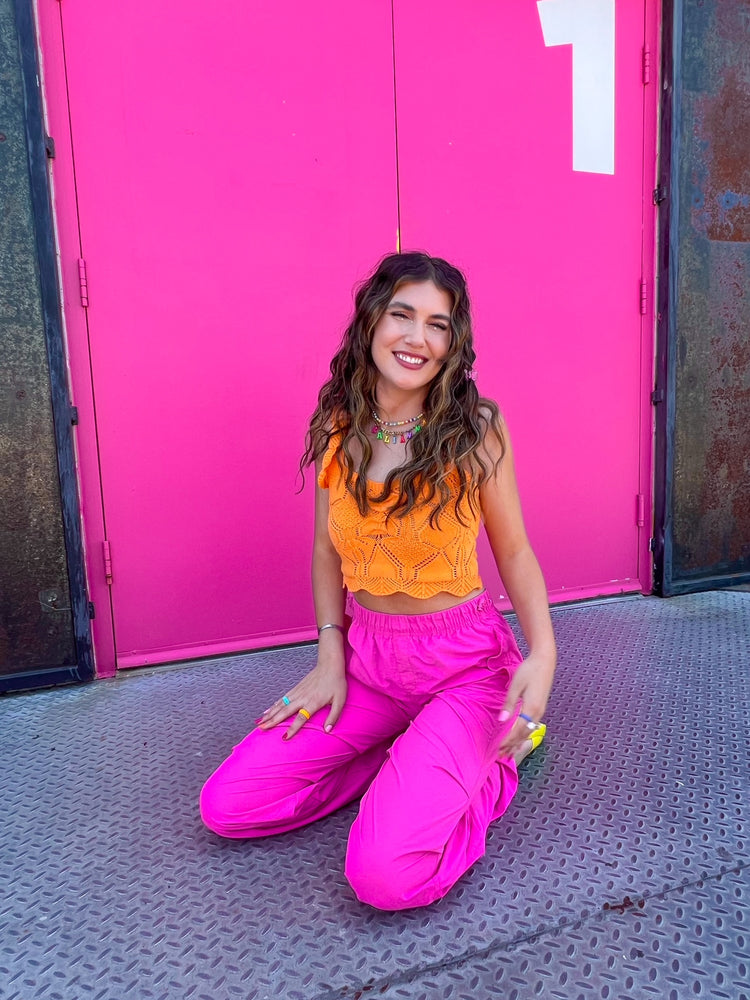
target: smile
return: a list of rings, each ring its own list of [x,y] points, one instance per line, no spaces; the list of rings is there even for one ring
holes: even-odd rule
[[[401,364],[409,367],[418,368],[424,365],[427,361],[427,359],[417,356],[415,356],[400,352],[394,352],[395,359],[401,363]]]

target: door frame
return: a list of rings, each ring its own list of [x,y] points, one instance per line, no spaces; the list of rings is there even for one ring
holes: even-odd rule
[[[679,152],[679,129],[681,116],[682,30],[684,0],[662,0],[661,93],[659,129],[659,171],[654,200],[658,207],[657,273],[658,289],[657,304],[655,379],[652,400],[655,412],[654,479],[654,536],[652,542],[654,557],[654,594],[665,597],[704,591],[718,587],[731,587],[750,583],[750,572],[719,574],[713,572],[697,573],[689,578],[675,579],[673,571],[673,518],[677,361],[677,319],[679,240],[679,167],[675,153]]]
[[[659,136],[660,97],[663,79],[659,55],[660,47],[670,42],[671,23],[664,18],[664,0],[645,0],[644,6],[643,101],[643,178],[642,185],[643,227],[641,275],[641,296],[645,295],[641,326],[640,420],[639,434],[641,455],[639,479],[639,495],[644,498],[643,519],[638,510],[638,573],[642,592],[648,594],[654,591],[654,570],[655,478],[658,456],[655,450],[653,398],[657,311],[659,298],[657,260],[659,219],[653,193],[659,174],[660,149]]]
[[[70,401],[63,331],[51,197],[47,163],[54,155],[54,144],[49,141],[44,126],[37,38],[31,0],[13,0],[25,107],[25,127],[31,198],[40,281],[40,296],[51,389],[51,402],[60,488],[62,521],[67,561],[73,631],[77,663],[69,666],[52,665],[26,672],[0,676],[0,691],[14,691],[88,681],[94,678],[94,662],[90,621],[90,609],[86,584],[74,443],[71,430],[77,418]]]

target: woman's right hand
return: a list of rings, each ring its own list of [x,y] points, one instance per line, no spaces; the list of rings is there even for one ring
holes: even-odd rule
[[[258,722],[258,728],[266,730],[273,728],[291,717],[295,717],[283,738],[287,740],[292,738],[307,721],[306,716],[299,713],[302,708],[311,716],[328,704],[331,708],[324,725],[325,732],[330,732],[340,716],[346,699],[347,687],[344,664],[343,643],[340,635],[327,635],[324,631],[319,640],[317,665],[296,685],[286,693],[289,705],[281,698],[265,711]]]

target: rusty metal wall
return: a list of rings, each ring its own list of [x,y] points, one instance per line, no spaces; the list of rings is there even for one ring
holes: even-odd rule
[[[687,0],[673,4],[673,121],[671,131],[670,277],[672,294],[665,397],[669,410],[663,427],[670,440],[664,454],[667,460],[661,591],[667,594],[750,580],[750,0]]]
[[[52,406],[50,374],[46,342],[37,245],[27,146],[26,110],[15,12],[11,0],[0,0],[0,611],[0,676],[71,665],[77,663]]]

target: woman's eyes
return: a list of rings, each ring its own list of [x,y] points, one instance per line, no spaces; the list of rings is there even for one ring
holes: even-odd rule
[[[409,320],[413,317],[405,313],[398,311],[394,311],[390,314],[394,317],[400,319]],[[448,329],[448,327],[440,323],[430,323],[428,325],[437,330],[445,333]]]

